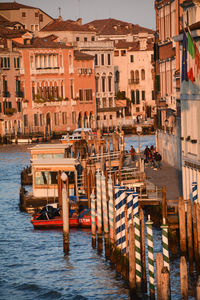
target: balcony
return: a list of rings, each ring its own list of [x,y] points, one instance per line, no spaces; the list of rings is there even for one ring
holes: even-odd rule
[[[21,98],[25,97],[24,96],[23,91],[17,91],[16,93],[16,97]]]
[[[8,91],[3,91],[3,97],[5,98],[9,98],[10,96],[10,92]]]
[[[139,84],[139,79],[137,78],[135,79],[129,79],[128,82],[129,85],[134,84]]]

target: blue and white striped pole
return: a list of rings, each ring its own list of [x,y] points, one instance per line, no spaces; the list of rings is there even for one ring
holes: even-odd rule
[[[138,287],[139,289],[141,286],[141,280],[142,276],[141,267],[141,245],[140,226],[139,212],[138,199],[138,195],[135,191],[133,194],[133,211],[135,230],[135,249],[136,267],[136,284]]]
[[[121,230],[120,213],[120,202],[121,204],[120,195],[120,185],[116,184],[115,187],[115,220],[116,218],[115,223],[116,240],[116,245],[118,248],[121,243]]]
[[[197,182],[192,182],[192,195],[193,203],[197,203],[198,201],[198,193],[197,186]]]
[[[128,189],[126,190],[127,198],[127,213],[128,225],[128,229],[131,223],[132,225],[132,221],[133,205],[133,191],[132,189]]]
[[[121,188],[120,186],[121,193],[120,197],[121,201],[121,205],[120,209],[121,213],[121,245],[122,253],[125,254],[126,252],[126,238],[125,221],[125,215],[126,199],[126,191],[124,186],[122,186]]]

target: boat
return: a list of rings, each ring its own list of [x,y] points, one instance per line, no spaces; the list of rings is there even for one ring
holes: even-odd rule
[[[63,226],[63,221],[61,216],[60,215],[60,209],[58,209],[50,205],[46,205],[42,210],[32,216],[31,220],[32,226],[33,224],[34,229],[51,229],[62,228]],[[70,210],[69,222],[69,226],[70,228],[74,228],[79,226],[79,221],[78,216],[75,210]]]
[[[82,133],[87,134],[89,135],[89,139],[91,139],[93,134],[92,129],[90,128],[78,128],[73,131],[72,135],[66,134],[68,135],[63,135],[60,140],[62,144],[74,144],[72,143],[78,141],[76,140],[81,140],[82,138]]]
[[[88,228],[86,227],[91,227],[91,209],[84,209],[80,212],[79,217],[79,226],[81,227]]]

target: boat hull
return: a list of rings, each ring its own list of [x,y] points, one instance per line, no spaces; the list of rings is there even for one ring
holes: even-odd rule
[[[38,220],[33,218],[32,217],[31,222],[34,227],[34,229],[53,229],[62,228],[63,226],[63,221],[61,217],[55,217],[55,218],[47,220]],[[79,222],[78,218],[70,218],[69,221],[69,227],[71,228],[75,228],[79,226]]]

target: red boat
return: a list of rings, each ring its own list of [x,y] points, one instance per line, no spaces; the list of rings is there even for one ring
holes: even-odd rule
[[[91,227],[91,209],[84,209],[79,215],[79,226],[82,227],[87,228]],[[96,221],[97,223],[97,220]]]
[[[47,205],[38,213],[32,216],[31,221],[34,227],[34,229],[49,229],[62,228],[63,224],[63,221],[61,216],[60,215],[60,210],[55,208],[50,205]],[[77,227],[79,226],[79,222],[77,213],[74,211],[70,211],[69,223],[69,227],[72,228]]]
[[[57,216],[52,219],[42,220],[38,220],[34,215],[31,219],[31,223],[33,224],[35,230],[36,229],[51,229],[62,228],[63,226],[63,221],[61,217],[59,216]],[[73,218],[72,216],[70,219],[69,217],[69,227],[71,228],[78,227],[79,225],[79,221],[77,217]]]

